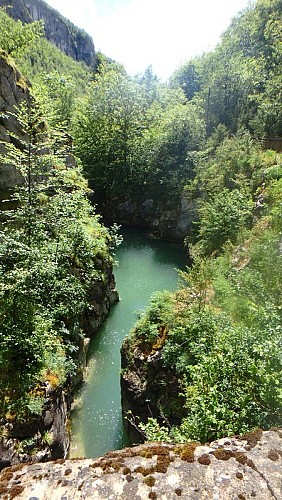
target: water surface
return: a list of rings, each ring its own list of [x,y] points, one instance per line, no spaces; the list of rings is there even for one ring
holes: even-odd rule
[[[82,409],[74,411],[72,419],[73,434],[70,457],[97,457],[110,450],[118,449],[127,444],[126,436],[123,429],[120,396],[120,348],[124,338],[136,322],[136,313],[146,307],[153,292],[159,290],[174,290],[177,285],[178,276],[175,268],[184,268],[186,263],[184,250],[176,244],[162,241],[149,237],[143,230],[123,228],[121,232],[124,239],[122,245],[117,249],[116,258],[118,265],[114,270],[120,301],[113,306],[106,321],[95,336],[90,345],[88,371],[85,382],[78,396]]]

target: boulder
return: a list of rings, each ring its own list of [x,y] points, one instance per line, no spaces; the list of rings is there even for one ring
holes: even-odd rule
[[[99,459],[63,460],[34,465],[22,464],[4,469],[0,476],[0,492],[7,500],[15,497],[19,500],[66,500],[87,499],[96,500],[141,500],[145,499],[172,500],[179,498],[190,500],[200,500],[207,499],[222,500],[253,499],[259,500],[282,499],[282,428],[263,432],[259,429],[245,436],[221,439],[208,445],[198,445],[194,443],[179,445],[171,445],[164,443],[153,443],[108,453]]]

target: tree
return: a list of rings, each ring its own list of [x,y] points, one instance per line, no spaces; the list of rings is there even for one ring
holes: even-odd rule
[[[5,52],[14,56],[22,54],[32,44],[38,39],[43,36],[44,29],[44,25],[43,21],[37,21],[23,25],[22,21],[14,21],[6,12],[6,8],[1,6],[0,11],[0,46]]]
[[[22,183],[13,195],[18,202],[18,208],[8,214],[7,220],[0,233],[0,254],[1,258],[0,273],[0,374],[1,384],[2,412],[16,411],[18,418],[26,418],[27,413],[35,411],[31,403],[34,398],[32,389],[35,385],[51,377],[55,385],[61,384],[76,370],[75,355],[84,333],[82,323],[91,310],[89,298],[94,282],[105,278],[104,271],[96,268],[96,256],[109,263],[108,243],[110,238],[106,229],[101,226],[86,196],[87,186],[78,169],[67,169],[64,161],[63,138],[53,140],[43,120],[39,105],[31,99],[23,102],[17,112],[24,139],[17,141],[17,147],[12,144],[6,144],[6,152],[0,160],[14,165],[21,171]],[[40,413],[42,405],[37,404],[36,411]],[[58,144],[62,146],[59,151]]]
[[[89,90],[89,95],[81,102],[74,119],[74,136],[76,140],[76,150],[83,163],[86,174],[95,193],[95,200],[105,203],[110,202],[116,196],[125,196],[128,191],[132,176],[134,176],[134,166],[132,162],[132,145],[142,132],[144,111],[144,98],[139,85],[127,76],[122,68],[105,62],[99,65],[99,72]]]

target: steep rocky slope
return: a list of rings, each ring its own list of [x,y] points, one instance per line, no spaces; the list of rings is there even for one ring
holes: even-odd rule
[[[80,340],[76,360],[76,373],[69,377],[64,387],[46,383],[36,387],[37,396],[47,398],[42,413],[27,421],[16,421],[11,414],[0,419],[0,467],[7,464],[12,465],[21,462],[44,460],[53,458],[66,457],[69,445],[69,433],[67,427],[67,423],[74,385],[81,381],[86,361],[86,352],[90,337],[96,332],[108,313],[112,303],[119,299],[115,287],[115,283],[112,271],[112,262],[110,256],[106,253],[92,258],[97,272],[89,284],[87,292],[87,298],[91,307],[77,319],[86,338]],[[5,149],[5,143],[13,143],[19,147],[19,140],[26,140],[16,116],[16,107],[31,98],[28,82],[24,80],[11,61],[4,53],[0,53],[0,155]],[[12,201],[8,198],[15,186],[22,182],[21,175],[14,165],[7,164],[0,157],[0,211],[12,208]],[[46,432],[51,439],[46,439]]]
[[[0,0],[0,6],[11,6],[7,12],[15,19],[27,23],[43,19],[45,27],[45,37],[69,56],[78,61],[84,61],[88,66],[95,67],[96,61],[96,54],[92,38],[83,30],[79,29],[57,11],[50,7],[47,3],[42,0]]]
[[[21,465],[5,469],[0,476],[0,493],[5,500],[16,498],[23,500],[60,500],[64,499],[135,500],[147,499],[170,500],[179,498],[193,500],[207,499],[228,500],[245,500],[254,498],[261,500],[280,499],[282,495],[282,432],[278,428],[267,432],[257,431],[242,438],[221,439],[208,445],[200,446],[192,443],[178,446],[156,443],[109,453],[98,459],[57,461],[53,463],[30,465]]]
[[[14,136],[24,138],[19,124],[16,117],[11,114],[15,112],[15,107],[19,105],[22,101],[27,100],[30,96],[28,85],[9,59],[1,51],[0,56],[0,154],[5,149],[1,141],[10,143],[14,141]],[[7,207],[10,202],[4,201],[8,196],[11,189],[22,180],[18,171],[12,165],[5,165],[2,161],[0,164],[0,210]]]

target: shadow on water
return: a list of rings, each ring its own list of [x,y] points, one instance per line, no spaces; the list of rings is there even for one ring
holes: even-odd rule
[[[121,248],[128,251],[131,248],[148,251],[152,253],[152,257],[156,260],[157,264],[170,264],[173,266],[177,265],[180,269],[184,269],[187,264],[187,253],[181,244],[175,242],[165,241],[155,237],[145,229],[135,228],[123,227],[120,234],[124,237]]]
[[[153,292],[159,290],[172,290],[176,288],[178,277],[175,267],[184,269],[186,264],[185,253],[181,248],[173,243],[165,242],[148,237],[145,232],[137,229],[123,228],[122,232],[124,239],[116,253],[117,266],[114,271],[121,301],[112,308],[108,317],[91,342],[89,352],[89,360],[86,378],[82,388],[77,396],[81,403],[80,409],[76,410],[72,416],[73,434],[71,450],[71,456],[98,457],[107,451],[120,448],[128,443],[123,429],[120,396],[120,348],[123,340],[133,326],[136,321],[136,312],[145,308]]]

